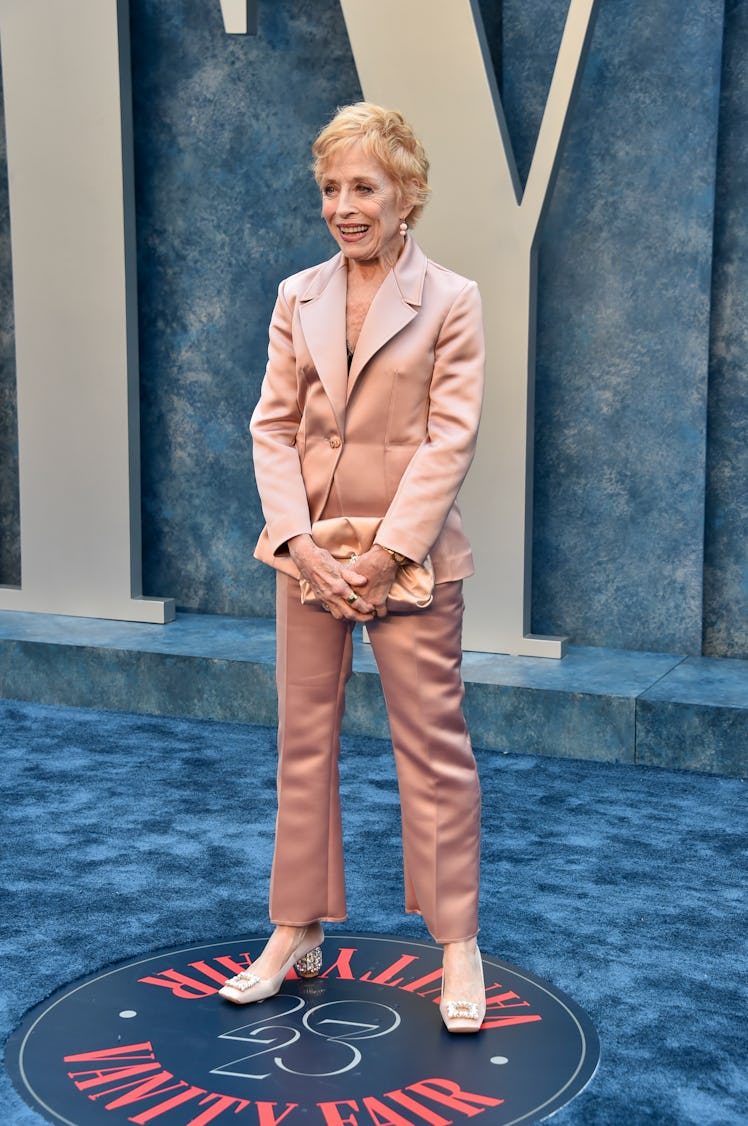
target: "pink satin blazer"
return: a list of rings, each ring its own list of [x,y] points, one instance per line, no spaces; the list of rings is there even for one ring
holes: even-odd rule
[[[282,281],[270,327],[269,358],[260,398],[251,420],[256,478],[266,522],[254,554],[265,563],[294,572],[284,545],[294,535],[310,532],[313,520],[336,515],[382,516],[378,541],[420,563],[430,552],[437,583],[466,577],[473,572],[472,556],[455,499],[474,454],[483,391],[484,353],[480,298],[476,284],[429,260],[409,235],[399,260],[385,278],[370,307],[349,370],[346,349],[347,266],[342,254]]]

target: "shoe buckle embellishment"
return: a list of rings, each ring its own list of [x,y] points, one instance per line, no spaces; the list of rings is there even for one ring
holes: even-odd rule
[[[465,1019],[478,1021],[480,1015],[479,1011],[479,1007],[476,1003],[464,1001],[451,1001],[447,1003],[447,1015],[449,1019]]]
[[[261,979],[256,975],[248,971],[244,971],[232,978],[227,980],[225,984],[234,989],[241,992],[251,988],[260,983]]]

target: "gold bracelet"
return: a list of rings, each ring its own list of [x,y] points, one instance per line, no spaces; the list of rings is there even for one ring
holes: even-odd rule
[[[402,554],[380,543],[374,544],[386,552],[393,558],[397,565],[401,567],[410,562],[409,558]]]

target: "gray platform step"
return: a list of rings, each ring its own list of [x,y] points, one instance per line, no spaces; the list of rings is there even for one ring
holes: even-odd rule
[[[502,751],[654,765],[745,776],[748,765],[748,660],[712,659],[573,646],[563,660],[465,653],[463,669],[466,688],[466,713],[475,745]],[[179,613],[174,622],[164,626],[4,611],[0,615],[0,696],[34,702],[266,724],[276,723],[274,620]],[[358,636],[354,648],[354,674],[348,688],[345,731],[387,738],[386,714],[371,649]]]

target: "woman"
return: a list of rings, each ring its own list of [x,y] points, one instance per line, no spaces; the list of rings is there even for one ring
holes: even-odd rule
[[[443,945],[442,1017],[450,1031],[478,1031],[486,1009],[482,967],[476,942],[479,863],[480,790],[462,707],[461,653],[462,579],[472,573],[472,559],[455,499],[473,456],[482,395],[484,345],[477,285],[428,260],[409,234],[428,197],[428,162],[422,147],[401,114],[363,102],[340,110],[314,142],[315,174],[322,196],[322,214],[340,251],[333,259],[283,281],[270,326],[269,359],[260,400],[251,422],[257,482],[267,523],[254,554],[277,569],[277,670],[279,705],[278,814],[269,911],[276,928],[259,959],[220,990],[226,999],[243,1004],[275,994],[292,965],[312,976],[320,967],[321,922],[346,918],[337,762],[345,686],[351,671],[353,625],[366,624],[384,688],[400,787],[407,911],[421,913],[435,942]],[[338,517],[382,517],[373,543],[350,561],[337,559],[314,540],[313,522]],[[435,582],[432,604],[411,613],[388,613],[388,595],[402,565],[422,562],[430,554]],[[309,597],[300,599],[300,579]]]

